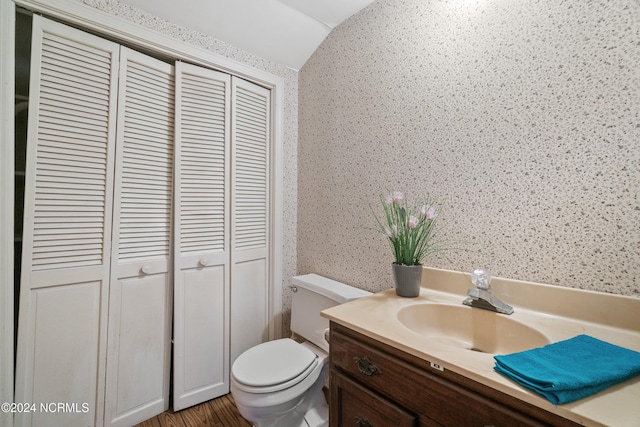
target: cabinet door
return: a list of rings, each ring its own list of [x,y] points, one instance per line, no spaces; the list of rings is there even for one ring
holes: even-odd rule
[[[401,427],[412,427],[417,426],[417,418],[397,405],[387,400],[336,371],[332,371],[331,387],[332,407],[330,425],[338,427],[344,426],[365,427],[384,427],[388,426]]]
[[[53,426],[73,426],[102,425],[106,343],[108,288],[111,240],[113,161],[115,138],[117,81],[119,45],[34,15],[32,52],[24,222],[24,245],[22,266],[15,401],[38,404],[38,411],[16,414],[16,425]],[[56,402],[77,405],[78,411],[50,412],[40,410],[40,405]]]
[[[231,266],[232,272],[231,295],[231,363],[245,350],[269,339],[268,333],[270,320],[269,303],[270,288],[269,253],[269,223],[270,127],[270,91],[264,88],[236,77],[232,77],[232,159],[232,201]]]
[[[123,47],[121,51],[119,81],[117,134],[111,271],[105,404],[105,425],[128,426],[145,420],[169,408],[172,295],[172,278],[170,274],[173,151],[174,129],[174,69],[172,65]]]
[[[230,298],[229,243],[230,144],[229,135],[230,76],[188,64],[176,63],[176,136],[175,191],[174,215],[175,245],[173,396],[173,409],[178,410],[229,393],[229,302]]]

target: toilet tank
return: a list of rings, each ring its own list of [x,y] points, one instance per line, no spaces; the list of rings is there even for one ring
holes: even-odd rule
[[[308,274],[292,277],[292,284],[294,291],[292,295],[291,318],[291,330],[301,337],[326,351],[330,350],[328,344],[324,338],[324,333],[329,327],[329,320],[319,315],[322,310],[371,294],[370,292],[350,286],[316,274]]]

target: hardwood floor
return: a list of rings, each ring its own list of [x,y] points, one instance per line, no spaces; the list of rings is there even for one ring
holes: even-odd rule
[[[137,425],[134,427],[250,427],[253,425],[241,417],[237,410],[231,394],[228,394],[219,398],[192,407],[175,413],[170,410]]]

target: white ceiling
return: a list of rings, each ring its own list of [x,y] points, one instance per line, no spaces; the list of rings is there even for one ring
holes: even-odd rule
[[[300,69],[333,28],[352,15],[375,0],[178,0],[120,0],[121,2],[189,29],[203,33],[259,56],[289,67],[296,70]]]

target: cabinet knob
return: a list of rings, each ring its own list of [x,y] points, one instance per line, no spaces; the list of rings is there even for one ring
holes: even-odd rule
[[[200,257],[199,264],[202,266],[206,267],[209,263],[209,262],[206,257],[202,257],[201,259]]]
[[[366,356],[362,358],[355,356],[354,360],[357,366],[361,373],[367,376],[377,375],[382,374],[382,370],[373,364]]]
[[[144,274],[150,274],[151,272],[151,266],[147,265],[143,265],[142,269],[141,267],[141,272]]]
[[[356,418],[355,416],[356,424],[359,427],[373,427],[373,425],[368,419],[357,416]]]

